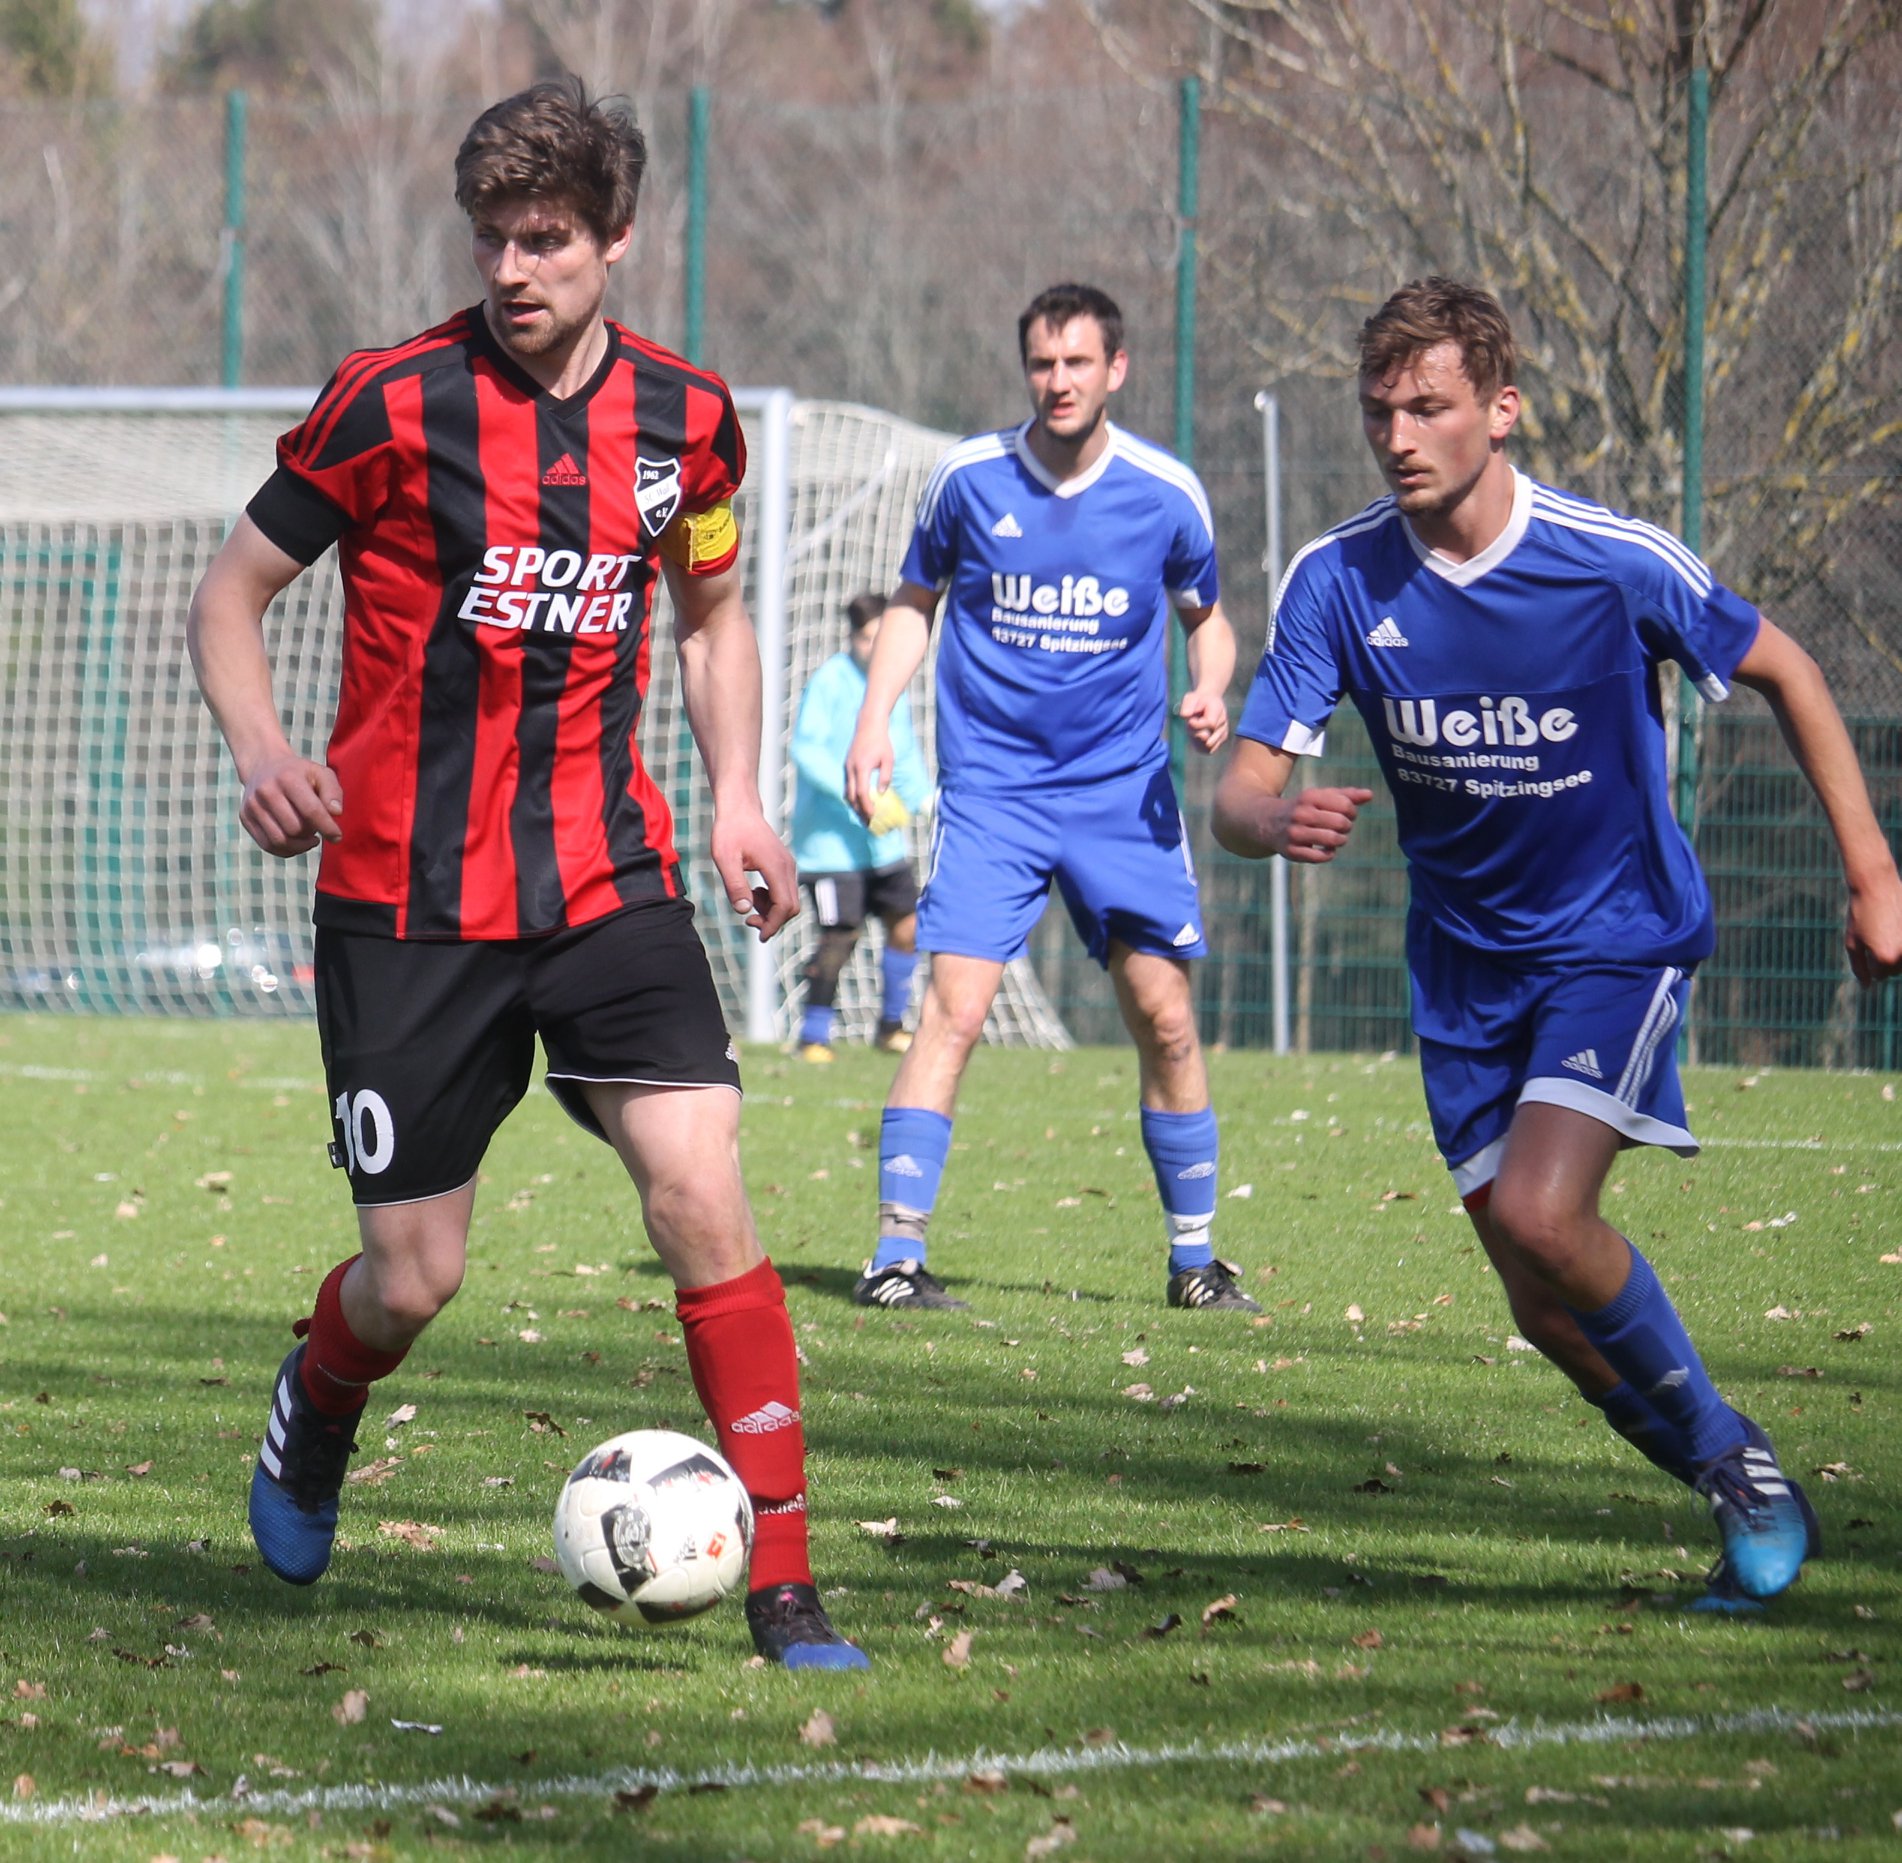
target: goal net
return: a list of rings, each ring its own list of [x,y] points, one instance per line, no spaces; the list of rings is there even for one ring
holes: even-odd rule
[[[257,849],[237,824],[237,779],[192,677],[183,634],[189,597],[236,515],[273,466],[275,437],[309,407],[312,392],[73,390],[0,392],[0,688],[7,728],[0,743],[0,1007],[177,1013],[307,1013],[311,1008],[311,859],[278,862]],[[784,390],[737,394],[752,461],[741,502],[747,594],[761,637],[768,708],[761,783],[769,817],[783,827],[793,796],[786,746],[803,681],[845,639],[844,605],[856,593],[893,584],[923,484],[950,438],[867,408],[798,400]],[[688,882],[730,1020],[752,1040],[791,1040],[802,1000],[799,973],[815,934],[806,916],[764,948],[732,917],[706,854],[711,808],[682,705],[674,655],[656,652],[641,741],[650,770],[673,806]],[[293,744],[320,758],[338,689],[341,600],[334,551],[288,588],[267,619],[279,703]],[[1010,966],[986,1035],[1008,1043],[1068,1046],[1068,1037],[1025,960]],[[841,1037],[867,1037],[878,1014],[877,926],[869,928],[840,983]],[[933,686],[929,667],[911,696],[922,743],[931,743]],[[655,620],[657,642],[672,640],[663,596]]]

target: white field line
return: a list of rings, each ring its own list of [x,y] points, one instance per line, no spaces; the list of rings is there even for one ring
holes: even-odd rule
[[[1788,1150],[1818,1152],[1842,1149],[1864,1152],[1890,1153],[1902,1151],[1902,1142],[1863,1142],[1849,1141],[1838,1144],[1816,1138],[1796,1139],[1749,1138],[1705,1138],[1699,1142],[1703,1149],[1722,1148],[1758,1150]]]
[[[606,1798],[618,1792],[704,1788],[745,1789],[874,1783],[904,1785],[950,1782],[984,1769],[1038,1779],[1185,1764],[1275,1766],[1358,1753],[1435,1753],[1443,1750],[1440,1736],[1392,1731],[1276,1741],[1194,1742],[1143,1748],[1117,1743],[1087,1748],[1046,1748],[1015,1756],[980,1748],[964,1756],[938,1756],[883,1762],[724,1766],[687,1774],[668,1768],[626,1768],[536,1782],[532,1787],[449,1776],[417,1784],[314,1787],[303,1791],[252,1791],[239,1784],[228,1796],[208,1797],[194,1794],[0,1801],[0,1826],[66,1826],[139,1816],[154,1818],[232,1814],[291,1817],[306,1813],[379,1813],[440,1805]],[[1487,1731],[1483,1744],[1512,1753],[1559,1747],[1593,1747],[1632,1741],[1669,1742],[1737,1735],[1887,1731],[1902,1727],[1902,1711],[1864,1710],[1803,1713],[1785,1708],[1765,1708],[1741,1714],[1644,1720],[1613,1716],[1572,1723],[1505,1722]]]
[[[133,1079],[145,1085],[201,1086],[210,1084],[209,1077],[202,1074],[170,1070],[125,1069],[109,1071],[78,1067],[61,1067],[42,1064],[0,1063],[0,1077],[66,1083],[95,1084],[103,1083],[122,1084]],[[244,1076],[221,1083],[242,1088],[277,1091],[323,1091],[323,1081],[299,1077]]]

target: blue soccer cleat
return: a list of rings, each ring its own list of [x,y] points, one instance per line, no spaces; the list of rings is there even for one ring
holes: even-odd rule
[[[1746,1610],[1751,1602],[1776,1596],[1796,1580],[1806,1559],[1821,1554],[1821,1532],[1816,1516],[1801,1488],[1781,1471],[1768,1437],[1752,1420],[1739,1416],[1745,1430],[1745,1442],[1702,1466],[1693,1487],[1707,1499],[1724,1544],[1722,1556],[1712,1574],[1706,1598],[1693,1608],[1716,1611]]]
[[[1759,1613],[1765,1608],[1759,1600],[1746,1594],[1731,1570],[1727,1559],[1721,1555],[1707,1577],[1705,1594],[1690,1605],[1692,1611],[1701,1613],[1748,1614]],[[1820,1557],[1823,1547],[1820,1523],[1806,1494],[1797,1483],[1785,1476],[1784,1480],[1796,1502],[1803,1519],[1806,1539],[1804,1558],[1808,1560]],[[1770,1441],[1754,1420],[1735,1412],[1746,1433],[1746,1449],[1756,1449],[1773,1457]]]
[[[252,1536],[267,1567],[280,1578],[297,1585],[313,1584],[327,1568],[336,1531],[339,1495],[350,1454],[355,1450],[354,1417],[337,1418],[324,1415],[310,1401],[301,1381],[301,1363],[306,1348],[300,1343],[282,1364],[277,1379],[271,1414],[252,1479],[248,1511]]]
[[[833,1626],[812,1584],[789,1583],[755,1590],[746,1598],[745,1613],[759,1655],[790,1669],[864,1670],[870,1667],[867,1654],[840,1636]]]

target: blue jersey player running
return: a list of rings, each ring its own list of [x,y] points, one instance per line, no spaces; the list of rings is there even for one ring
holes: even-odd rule
[[[1746,1609],[1786,1588],[1821,1545],[1813,1511],[1760,1429],[1720,1397],[1653,1269],[1599,1213],[1600,1189],[1621,1147],[1643,1143],[1693,1155],[1672,1045],[1694,967],[1713,947],[1713,910],[1699,867],[1669,808],[1658,670],[1669,659],[1712,701],[1737,681],[1763,694],[1825,810],[1848,880],[1847,954],[1864,986],[1902,969],[1902,886],[1839,715],[1813,660],[1667,533],[1533,481],[1511,467],[1504,449],[1519,413],[1512,332],[1496,300],[1475,287],[1432,277],[1399,290],[1362,329],[1359,383],[1364,432],[1392,493],[1306,547],[1289,568],[1214,811],[1217,840],[1238,854],[1322,863],[1344,846],[1370,790],[1321,787],[1283,798],[1297,756],[1321,751],[1323,730],[1343,694],[1363,715],[1389,787],[1412,884],[1407,947],[1425,1090],[1437,1141],[1523,1332],[1651,1460],[1707,1497],[1724,1549],[1699,1608]]]
[[[1187,960],[1205,953],[1195,879],[1168,764],[1166,645],[1172,612],[1186,631],[1191,688],[1179,706],[1191,741],[1206,754],[1224,742],[1235,639],[1219,605],[1215,549],[1207,498],[1193,473],[1170,455],[1115,428],[1106,412],[1127,371],[1121,312],[1101,290],[1071,283],[1042,292],[1019,319],[1020,352],[1033,413],[1022,426],[968,438],[947,452],[926,489],[899,587],[884,617],[846,770],[848,797],[869,817],[893,775],[890,708],[924,658],[941,599],[945,605],[936,687],[940,797],[917,940],[933,957],[917,1030],[889,1093],[881,1129],[878,1245],[854,1293],[864,1306],[963,1307],[926,1268],[926,1231],[950,1145],[956,1092],[1008,962],[1023,950],[1054,879],[1091,954],[1108,969],[1138,1052],[1142,1135],[1161,1195],[1170,1241],[1168,1300],[1173,1306],[1258,1309],[1212,1252],[1218,1136],[1194,1015]]]

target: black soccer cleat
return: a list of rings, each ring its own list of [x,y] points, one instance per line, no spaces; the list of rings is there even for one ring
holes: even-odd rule
[[[316,1410],[304,1389],[300,1373],[305,1346],[300,1343],[284,1361],[276,1381],[271,1414],[253,1473],[248,1512],[253,1538],[267,1567],[280,1578],[297,1585],[312,1585],[327,1569],[336,1532],[339,1496],[349,1458],[357,1446],[352,1436],[356,1417],[335,1418]]]
[[[952,1296],[918,1259],[906,1259],[876,1272],[868,1265],[853,1288],[854,1303],[869,1307],[968,1310],[969,1303]]]
[[[1205,1265],[1183,1269],[1170,1277],[1167,1288],[1167,1304],[1173,1308],[1220,1309],[1260,1313],[1261,1305],[1242,1290],[1235,1278],[1240,1272],[1239,1265],[1217,1259]]]
[[[789,1669],[860,1670],[870,1668],[868,1656],[834,1629],[813,1584],[788,1583],[753,1590],[746,1599],[745,1614],[758,1654]]]

